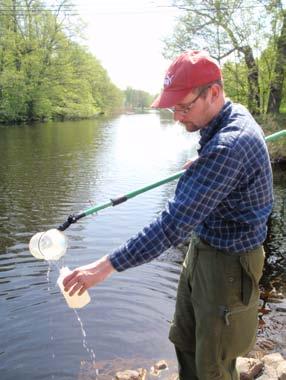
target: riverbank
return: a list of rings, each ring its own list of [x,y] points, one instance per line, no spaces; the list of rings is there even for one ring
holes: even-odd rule
[[[126,114],[126,110],[117,108],[116,112],[108,110],[99,112],[90,117],[82,117],[75,115],[68,117],[57,117],[53,119],[28,121],[30,120],[15,122],[17,121],[9,122],[0,122],[0,127],[3,126],[25,125],[29,124],[29,125],[42,123],[43,124],[51,122],[56,122],[75,121],[73,122],[88,120],[86,121],[117,117]],[[259,115],[255,116],[256,121],[261,125],[266,136],[267,136],[280,131],[286,128],[286,114],[273,114]],[[281,138],[267,144],[273,166],[286,168],[286,138]],[[147,114],[157,112],[152,109],[150,110],[146,109],[143,111],[136,111],[132,112],[132,115],[137,114]],[[161,110],[159,114],[166,118],[172,120],[172,114],[166,110]]]
[[[259,326],[256,343],[254,347],[245,358],[239,359],[237,367],[241,370],[240,380],[250,380],[254,379],[265,380],[286,380],[286,300],[281,293],[274,290],[268,294],[268,298],[264,300],[261,300],[261,307],[259,311]]]
[[[239,358],[237,362],[237,368],[240,374],[240,380],[251,380],[255,379],[264,380],[286,380],[286,300],[281,293],[274,290],[267,293],[267,298],[261,301],[259,312],[259,326],[256,343],[252,350],[244,357]],[[150,360],[138,357],[131,358],[117,358],[113,360],[91,364],[87,362],[82,362],[78,380],[87,380],[92,379],[95,373],[97,380],[153,380],[157,379],[164,380],[178,380],[177,363],[173,360]]]

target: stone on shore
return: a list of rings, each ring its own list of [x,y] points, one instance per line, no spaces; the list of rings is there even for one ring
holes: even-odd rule
[[[265,365],[264,368],[262,376],[259,376],[258,379],[261,380],[278,380],[277,373],[277,372],[274,368],[267,365]]]
[[[247,358],[238,358],[237,364],[237,368],[240,374],[240,380],[250,380],[254,379],[263,380],[286,380],[286,361],[280,353],[273,353],[265,355],[260,359],[262,360],[257,359]]]
[[[283,360],[278,366],[276,370],[277,371],[277,375],[279,380],[286,380],[286,360]]]
[[[166,361],[165,360],[161,360],[157,362],[154,366],[155,369],[158,370],[162,370],[167,369],[168,366]]]
[[[265,355],[262,359],[263,363],[268,366],[273,367],[271,368],[277,369],[280,363],[284,361],[284,359],[280,353],[270,353],[272,354]]]
[[[166,361],[164,360],[160,360],[152,366],[150,370],[150,374],[154,376],[159,376],[159,375],[163,369],[164,370],[168,369],[168,366]]]
[[[137,370],[126,370],[121,372],[117,372],[115,378],[117,380],[145,380],[147,375],[147,370],[145,369],[140,368]]]
[[[262,372],[264,365],[262,361],[258,359],[250,358],[239,357],[237,360],[237,369],[240,375],[240,380],[250,380],[256,377]]]

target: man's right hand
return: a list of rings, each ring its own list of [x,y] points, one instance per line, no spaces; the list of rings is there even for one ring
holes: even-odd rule
[[[81,295],[85,290],[102,282],[110,276],[115,270],[110,261],[107,255],[100,259],[90,264],[76,268],[72,273],[65,277],[63,281],[64,289],[71,296],[78,292],[78,295]]]

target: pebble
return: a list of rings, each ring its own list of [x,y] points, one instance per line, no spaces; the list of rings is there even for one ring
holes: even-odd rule
[[[236,366],[238,371],[240,375],[240,379],[243,380],[250,380],[256,377],[262,372],[264,365],[262,361],[258,359],[251,358],[247,358],[239,357],[237,360],[237,364]]]
[[[265,355],[260,359],[246,358],[241,358],[243,357],[237,359],[237,369],[240,376],[240,380],[251,380],[254,378],[260,380],[286,380],[286,361],[280,353],[273,353]]]
[[[264,364],[276,369],[280,363],[284,360],[281,354],[279,353],[274,353],[266,355],[262,358],[262,360]]]
[[[164,360],[160,360],[152,366],[150,370],[150,374],[154,376],[159,376],[162,370],[164,370],[168,369],[168,366],[166,361]]]
[[[286,380],[286,361],[280,353],[274,353],[265,355],[260,359],[241,357],[237,358],[237,369],[241,380],[250,380],[254,379],[263,380]],[[140,368],[136,370],[129,370],[121,371],[116,373],[115,380],[146,380],[148,373],[146,369]],[[168,370],[168,363],[164,360],[160,360],[151,367],[149,374],[152,376],[159,376],[163,370]],[[169,374],[169,377],[164,377],[170,380],[178,380],[178,375],[173,373],[174,374]]]
[[[158,361],[156,364],[155,362],[154,368],[157,370],[162,370],[167,369],[168,366],[166,361],[165,360],[162,360]]]
[[[279,312],[286,313],[286,307],[276,307],[276,311]]]
[[[286,380],[286,360],[285,360],[279,364],[276,370],[277,371],[277,375],[279,380]]]
[[[117,372],[115,378],[117,380],[145,380],[147,375],[147,370],[141,368],[137,370],[126,370],[121,372]]]
[[[264,368],[263,373],[262,375],[257,378],[260,380],[278,380],[277,373],[275,369],[271,367],[266,365]]]

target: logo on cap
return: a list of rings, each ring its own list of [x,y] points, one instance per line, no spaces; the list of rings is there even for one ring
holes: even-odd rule
[[[164,79],[164,88],[165,88],[171,85],[173,77],[174,77],[174,75],[170,75],[168,73]]]

